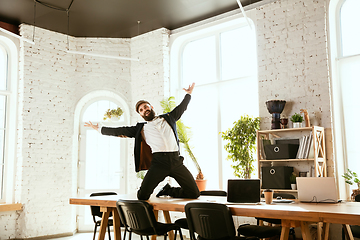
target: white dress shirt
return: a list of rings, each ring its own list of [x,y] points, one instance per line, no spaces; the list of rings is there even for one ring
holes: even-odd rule
[[[179,151],[175,135],[171,127],[164,118],[160,117],[155,117],[152,121],[148,121],[143,128],[143,135],[144,139],[151,149],[152,153],[159,152],[172,152]]]

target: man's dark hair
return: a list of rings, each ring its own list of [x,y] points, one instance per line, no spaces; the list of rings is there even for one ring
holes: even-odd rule
[[[146,103],[150,105],[151,107],[151,105],[148,101],[144,100],[140,100],[136,103],[135,108],[136,112],[139,113],[138,109],[141,104]]]

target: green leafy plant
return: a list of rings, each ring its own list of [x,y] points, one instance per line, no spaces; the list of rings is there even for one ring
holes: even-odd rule
[[[304,119],[302,115],[298,113],[296,113],[292,115],[290,119],[292,122],[300,122],[300,123],[304,121]]]
[[[119,107],[116,109],[108,109],[104,115],[103,121],[104,120],[108,119],[107,118],[111,119],[111,117],[119,117],[123,114],[123,110]]]
[[[198,171],[198,173],[196,177],[196,180],[203,180],[204,176],[196,158],[193,153],[192,148],[189,143],[191,135],[191,131],[189,127],[188,127],[183,123],[181,119],[176,122],[177,128],[177,132],[180,143],[182,143],[186,152],[187,152],[190,157],[195,165]],[[160,103],[164,113],[171,112],[176,106],[175,99],[176,98],[172,96],[167,99],[162,100]]]
[[[254,118],[244,115],[238,121],[234,122],[234,126],[226,131],[220,133],[223,139],[229,141],[224,147],[229,154],[227,159],[232,161],[234,164],[230,166],[234,169],[234,176],[241,178],[249,179],[254,169],[253,163],[255,162],[254,154],[256,150],[256,133],[260,126],[260,118],[258,117]]]
[[[295,172],[292,172],[291,176],[290,174],[290,184],[296,184],[296,176]]]
[[[346,171],[349,171],[345,173],[341,176],[345,178],[345,182],[350,185],[357,184],[359,190],[360,188],[360,181],[357,174],[349,169]]]
[[[144,178],[146,174],[147,170],[143,170],[141,171],[140,171],[136,173],[136,177],[140,179],[144,179]]]

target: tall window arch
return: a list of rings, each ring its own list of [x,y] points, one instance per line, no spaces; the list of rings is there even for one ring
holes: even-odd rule
[[[6,37],[0,35],[0,203],[4,202],[9,203],[13,202],[15,162],[16,130],[17,91],[18,63],[18,50],[13,41]]]
[[[177,38],[172,45],[172,72],[173,72],[171,85],[179,102],[184,94],[183,88],[194,82],[196,83],[191,102],[182,118],[185,125],[190,126],[192,133],[190,144],[194,146],[194,153],[207,180],[207,189],[227,189],[227,179],[235,178],[231,166],[231,162],[226,160],[227,154],[220,133],[232,127],[234,122],[239,119],[241,115],[246,114],[255,117],[259,115],[257,70],[255,29],[248,26],[244,18],[236,18],[236,19],[217,24]],[[197,172],[193,163],[189,159],[187,165],[193,174]]]
[[[80,197],[87,197],[94,192],[106,192],[113,191],[121,194],[127,192],[126,176],[127,157],[128,152],[127,150],[128,144],[127,140],[115,137],[104,136],[95,130],[91,128],[84,127],[84,123],[90,121],[94,124],[101,124],[115,127],[129,124],[130,114],[127,104],[121,97],[114,93],[100,90],[91,93],[83,97],[77,105],[75,112],[75,117],[79,122],[75,124],[79,127],[74,131],[79,133],[78,142],[78,151],[73,151],[79,153],[77,160],[78,173],[77,194]],[[78,231],[87,231],[93,229],[93,223],[89,208],[77,208],[78,224]],[[115,120],[103,119],[105,112],[109,109],[113,109],[121,107],[124,113],[119,120]]]
[[[357,122],[360,116],[359,107],[359,95],[357,90],[360,89],[360,37],[357,30],[360,17],[357,11],[360,7],[360,2],[357,0],[332,0],[330,4],[330,21],[331,33],[330,38],[331,42],[332,64],[332,79],[334,115],[335,151],[337,163],[339,180],[342,181],[340,194],[343,196],[349,196],[349,192],[345,190],[345,184],[341,176],[347,168],[360,174],[360,169],[358,157],[360,154],[360,150],[357,143],[360,132]]]

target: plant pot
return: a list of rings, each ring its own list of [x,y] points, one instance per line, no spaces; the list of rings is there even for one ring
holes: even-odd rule
[[[302,127],[302,123],[300,122],[293,122],[292,124],[293,128],[298,128]]]
[[[120,117],[116,116],[112,116],[111,119],[111,121],[119,121],[120,119]]]
[[[351,201],[355,201],[355,196],[359,195],[360,193],[360,189],[353,189],[352,192],[351,197]]]
[[[206,188],[206,186],[207,180],[195,180],[196,183],[200,192],[205,190]]]
[[[291,184],[291,188],[292,190],[296,190],[297,188],[296,184]]]

